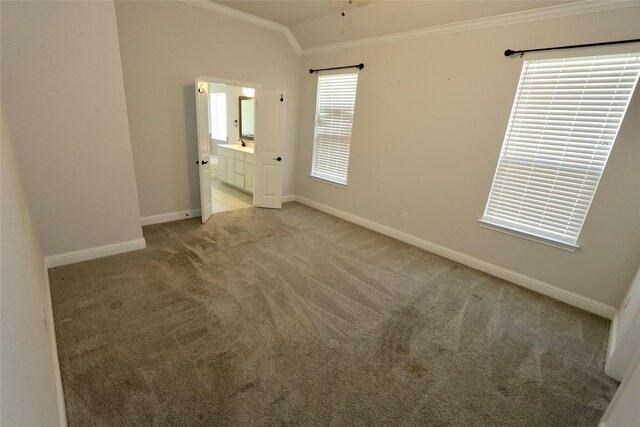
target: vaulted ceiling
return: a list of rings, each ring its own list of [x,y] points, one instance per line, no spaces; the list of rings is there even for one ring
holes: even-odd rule
[[[446,1],[424,0],[354,0],[350,5],[347,1],[329,0],[304,0],[298,1],[276,0],[215,0],[216,3],[287,26],[303,48],[308,48],[429,27],[548,7],[575,2],[570,0],[527,0],[511,1],[479,0],[450,0]],[[344,9],[345,17],[341,16]]]

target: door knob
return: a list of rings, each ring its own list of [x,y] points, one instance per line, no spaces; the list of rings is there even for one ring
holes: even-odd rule
[[[283,159],[279,156],[275,158],[272,159],[276,161],[280,161]]]
[[[209,162],[205,160],[201,161],[202,166],[203,165],[205,165]]]

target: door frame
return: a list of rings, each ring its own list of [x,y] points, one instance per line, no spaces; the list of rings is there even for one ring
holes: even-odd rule
[[[221,78],[210,76],[202,75],[198,75],[197,79],[205,81],[208,83],[215,83],[235,86],[242,87],[247,87],[258,88],[262,89],[263,88],[262,84],[255,83],[251,82],[247,82]]]
[[[262,89],[264,85],[257,83],[229,79],[216,77],[212,76],[204,75],[199,75],[195,78],[208,83],[229,85],[239,87],[248,87],[256,89]],[[255,192],[251,195],[253,196],[252,205],[255,206]],[[255,184],[255,170],[254,172],[254,186]],[[209,119],[208,114],[207,116],[207,122]]]

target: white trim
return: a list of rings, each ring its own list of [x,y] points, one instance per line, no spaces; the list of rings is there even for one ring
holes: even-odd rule
[[[143,226],[161,223],[169,222],[197,217],[201,216],[201,209],[194,209],[187,211],[181,211],[149,216],[143,217],[141,219],[141,225]],[[292,194],[282,195],[282,203],[290,202],[296,200],[296,196]]]
[[[193,209],[191,210],[181,211],[155,215],[141,217],[141,225],[143,226],[174,221],[196,217],[201,216],[201,209]]]
[[[379,44],[454,33],[536,21],[576,15],[639,6],[638,0],[586,0],[554,6],[475,19],[427,27],[418,29],[359,39],[346,42],[330,44],[302,49],[299,43],[291,31],[287,26],[247,13],[206,0],[180,0],[185,3],[266,28],[281,32],[289,42],[294,50],[299,55],[308,55]]]
[[[47,316],[49,320],[47,326],[50,338],[53,356],[54,371],[59,417],[60,427],[67,427],[67,421],[66,410],[59,358],[57,348],[57,343],[51,293],[49,277],[46,257],[44,260],[44,272],[46,285],[47,303]]]
[[[638,387],[636,383],[633,388],[629,389],[629,384],[640,368],[640,352],[639,352],[632,358],[627,372],[621,380],[621,383],[609,404],[602,418],[598,427],[604,427],[606,426],[611,415],[621,399],[625,396],[635,392],[633,401],[627,398],[625,404],[626,410],[623,408],[620,412],[627,412],[628,416],[622,417],[624,425],[619,422],[614,424],[615,426],[626,425],[637,425],[637,421],[633,422],[634,417],[631,415],[631,411],[629,405],[637,401],[637,391]],[[620,417],[618,417],[618,421],[620,421]],[[626,421],[630,422],[627,424]]]
[[[309,175],[308,173],[308,177],[314,180],[327,184],[343,189],[348,188],[348,184],[344,184],[330,179],[314,175],[310,173]]]
[[[611,322],[610,327],[608,343],[606,359],[605,364],[605,374],[619,381],[623,380],[611,375],[610,368],[610,361],[613,354],[616,348],[617,332],[618,320],[619,312],[616,310]]]
[[[301,46],[293,34],[288,27],[284,27],[287,29],[284,32],[284,34],[287,39],[290,43],[294,50],[298,55],[302,55],[303,50]]]
[[[44,257],[46,267],[51,268],[60,266],[104,257],[147,248],[144,238],[137,239],[106,245],[63,253]]]
[[[203,75],[200,75],[195,79],[209,83],[230,85],[232,86],[256,88],[262,88],[262,85],[260,84],[249,82],[240,81]],[[228,136],[226,142],[228,144]],[[225,142],[224,140],[220,142]]]
[[[185,3],[205,9],[246,22],[265,28],[277,31],[283,34],[289,42],[294,50],[299,55],[303,52],[300,45],[287,26],[275,22],[247,13],[206,0],[181,0]]]
[[[372,230],[452,260],[508,281],[534,291],[608,319],[612,319],[616,311],[614,307],[563,289],[536,279],[481,260],[445,247],[419,238],[409,234],[355,215],[314,201],[300,196],[296,196],[296,201],[311,207]]]
[[[574,253],[581,247],[579,246],[561,242],[527,233],[512,229],[480,219],[478,221],[480,227],[499,232],[516,237],[535,242],[559,249]]]
[[[599,0],[595,1],[583,1],[536,9],[493,16],[427,27],[413,30],[365,38],[344,42],[325,45],[302,49],[302,55],[308,55],[373,45],[455,33],[474,30],[491,28],[508,25],[520,24],[529,22],[575,15],[640,6],[638,0],[616,0],[608,1]],[[526,46],[522,47],[513,46],[512,48],[526,48]]]
[[[210,10],[226,16],[241,20],[255,25],[274,30],[282,32],[288,27],[281,24],[232,8],[216,3],[205,0],[181,0],[188,4]]]

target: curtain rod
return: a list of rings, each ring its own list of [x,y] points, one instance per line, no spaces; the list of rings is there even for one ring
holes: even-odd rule
[[[624,40],[594,43],[564,46],[545,48],[534,49],[520,50],[515,51],[510,49],[504,50],[504,56],[508,57],[514,54],[520,54],[521,56],[525,53],[530,52],[545,51],[563,49],[567,49],[587,47],[608,45],[629,43],[640,42],[640,39],[631,39],[629,40]]]
[[[353,68],[357,68],[361,70],[364,68],[364,63],[359,63],[361,64],[345,66],[328,68],[318,69],[309,69],[309,73],[317,73],[320,71],[325,71],[342,69]]]

